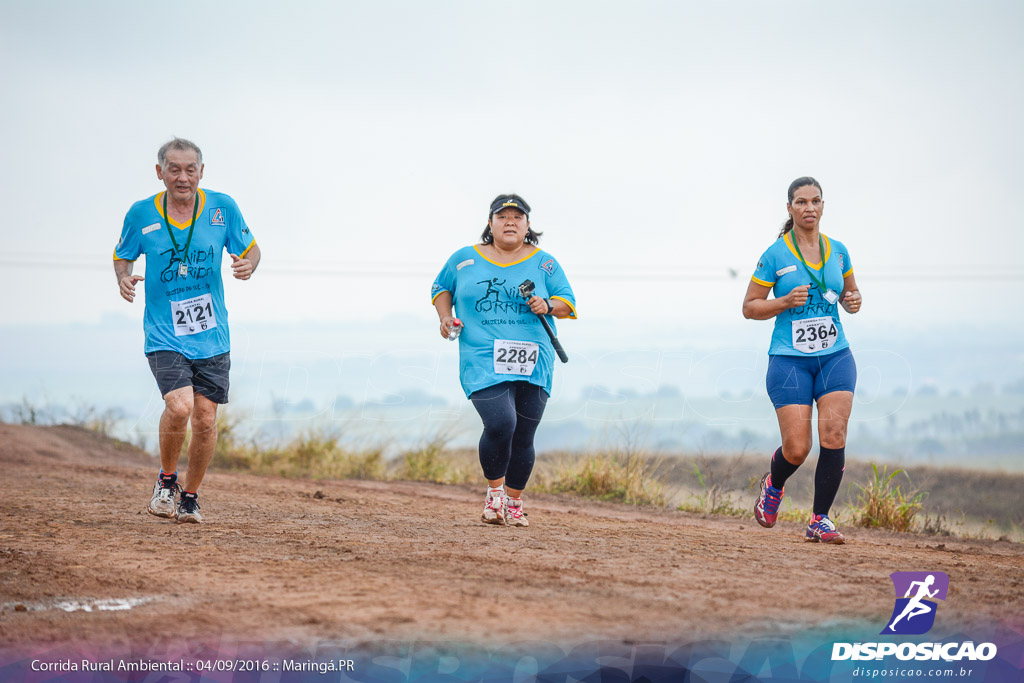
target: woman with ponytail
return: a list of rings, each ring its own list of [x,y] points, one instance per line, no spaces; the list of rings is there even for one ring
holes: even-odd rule
[[[841,544],[845,539],[828,516],[840,486],[845,466],[846,437],[856,381],[856,366],[838,314],[839,305],[850,315],[859,311],[862,299],[854,278],[848,251],[843,244],[824,235],[818,230],[824,207],[821,185],[812,177],[800,177],[789,186],[787,206],[788,218],[774,244],[760,257],[742,306],[744,318],[759,320],[775,319],[766,383],[779,423],[783,445],[772,456],[770,471],[762,477],[754,514],[759,525],[772,528],[776,522],[787,479],[804,463],[812,447],[812,406],[816,402],[818,411],[819,456],[815,472],[812,516],[804,536],[807,541]]]

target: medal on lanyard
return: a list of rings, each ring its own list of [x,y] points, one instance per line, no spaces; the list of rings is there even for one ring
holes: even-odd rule
[[[818,286],[823,293],[823,298],[830,304],[834,304],[838,301],[839,297],[837,293],[827,287],[824,278],[824,271],[825,263],[823,241],[819,233],[819,247],[821,256],[822,272],[822,278],[819,280],[811,269],[802,255],[795,235],[791,233],[793,244],[804,267],[816,286]]]
[[[191,223],[189,227],[189,233],[185,245],[185,251],[178,268],[178,274],[182,277],[187,277],[188,273],[188,254],[193,235],[199,202],[198,191],[196,191],[195,201]],[[167,205],[167,193],[165,192],[163,199],[163,216],[165,225],[177,255],[179,248],[169,223]]]

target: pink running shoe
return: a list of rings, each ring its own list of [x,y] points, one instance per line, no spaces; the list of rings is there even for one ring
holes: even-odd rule
[[[758,523],[763,527],[770,528],[774,526],[777,520],[779,507],[784,493],[784,487],[782,490],[774,488],[770,482],[770,473],[766,473],[762,478],[760,485],[760,493],[754,508],[755,518]]]
[[[506,518],[507,498],[503,489],[488,489],[485,499],[485,506],[481,518],[483,522],[490,524],[507,525]]]
[[[529,523],[523,510],[523,504],[521,499],[508,498],[505,518],[508,526],[523,527],[528,527]]]
[[[833,544],[841,544],[845,543],[845,538],[836,528],[835,524],[829,519],[827,515],[814,515],[806,531],[805,540],[809,542],[819,542]]]

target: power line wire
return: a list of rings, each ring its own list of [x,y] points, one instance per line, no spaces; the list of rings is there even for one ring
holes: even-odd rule
[[[613,281],[641,281],[674,282],[721,280],[747,280],[749,275],[735,268],[725,266],[691,265],[681,264],[670,269],[664,267],[652,268],[623,265],[606,265],[586,266],[572,270],[572,279],[599,279]],[[889,281],[986,281],[1024,281],[1024,268],[1008,266],[961,266],[867,266],[856,268],[857,275],[862,279]],[[261,266],[260,273],[289,276],[305,276],[334,277],[431,279],[437,271],[424,264],[312,262],[285,261]],[[64,256],[42,257],[35,255],[0,257],[0,268],[42,268],[81,271],[112,271],[111,265],[93,261],[71,260]]]

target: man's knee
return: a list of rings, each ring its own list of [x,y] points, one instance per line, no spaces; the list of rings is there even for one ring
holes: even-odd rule
[[[202,414],[194,412],[191,418],[191,425],[193,434],[199,434],[216,433],[217,426],[215,413],[210,414],[206,413]]]
[[[193,433],[216,433],[217,423],[217,404],[214,403],[202,397],[198,397],[195,401],[195,405],[191,417],[191,424]]]
[[[172,420],[179,423],[186,423],[192,414],[194,406],[194,401],[191,388],[175,390],[171,392],[164,397],[165,401],[165,415]]]

